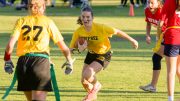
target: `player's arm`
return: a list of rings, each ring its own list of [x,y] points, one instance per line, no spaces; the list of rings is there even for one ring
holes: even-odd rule
[[[72,60],[70,50],[67,46],[63,40],[59,41],[58,40],[57,44],[60,49],[64,55],[67,61],[62,65],[62,68],[66,67],[65,71],[65,75],[66,73],[67,75],[72,73],[73,71],[73,64],[74,60]]]
[[[79,38],[78,33],[80,32],[76,31],[73,33],[73,34],[70,44],[70,49],[71,53],[78,52],[78,46],[77,42]]]
[[[164,23],[164,21],[160,21],[158,24],[157,31],[157,38],[159,39],[162,32],[162,27]]]
[[[12,36],[9,41],[6,47],[4,57],[5,64],[4,67],[5,72],[10,73],[8,74],[12,74],[13,73],[13,69],[14,67],[13,63],[11,59],[11,54],[13,51],[14,46],[17,40],[17,38],[13,36]]]
[[[151,23],[147,22],[146,27],[146,43],[149,44],[151,43],[151,37],[150,33],[151,29]]]
[[[10,60],[11,52],[12,54],[13,50],[15,44],[19,37],[21,28],[21,19],[18,19],[15,24],[14,28],[13,33],[10,38],[5,50],[4,60],[6,61]]]
[[[125,39],[131,42],[133,47],[136,49],[138,48],[138,42],[134,39],[124,32],[118,29],[115,29],[115,33],[116,35]]]
[[[66,58],[66,59],[68,62],[72,62],[72,60],[70,50],[67,46],[63,40],[59,41],[58,40],[57,44],[60,49]]]
[[[6,47],[5,52],[4,60],[6,61],[10,60],[11,52],[12,54],[13,50],[15,44],[17,40],[16,38],[12,36],[9,41]]]

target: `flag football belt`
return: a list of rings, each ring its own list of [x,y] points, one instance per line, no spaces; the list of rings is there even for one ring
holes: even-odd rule
[[[171,26],[167,28],[166,27],[165,31],[162,32],[163,35],[168,29],[179,29],[180,27],[180,26]]]
[[[165,31],[164,31],[160,34],[160,38],[159,39],[156,43],[155,48],[154,46],[153,51],[154,53],[158,52],[161,46],[161,43],[163,39],[163,34],[169,29],[175,29],[180,28],[180,26],[171,26],[167,28],[166,27]]]
[[[60,101],[60,95],[57,83],[55,74],[54,70],[54,66],[51,62],[50,67],[51,67],[50,70],[51,78],[53,86],[54,93],[55,95],[56,101]],[[12,82],[11,83],[9,88],[7,88],[5,93],[3,97],[2,98],[3,100],[8,96],[10,92],[13,88],[15,84],[17,79],[16,70],[15,71]],[[49,59],[49,56],[45,54],[30,53],[28,53],[23,56],[30,56],[41,57]]]

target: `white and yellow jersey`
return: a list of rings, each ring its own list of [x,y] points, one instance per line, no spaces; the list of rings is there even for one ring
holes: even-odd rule
[[[74,33],[70,44],[70,48],[76,48],[75,45],[78,39],[78,38],[82,37],[86,39],[88,43],[88,45],[87,49],[92,51],[96,53],[97,54],[104,54],[108,51],[109,51],[111,47],[109,37],[112,37],[113,34],[115,34],[115,29],[111,27],[107,26],[103,24],[93,23],[92,26],[92,28],[90,32],[88,32],[86,31],[84,26],[83,25],[77,29]]]
[[[21,18],[17,20],[12,36],[18,39],[17,48],[17,56],[21,56],[27,54],[25,53],[38,52],[47,52],[49,55],[49,42],[51,38],[56,44],[59,41],[63,40],[63,38],[61,34],[56,26],[52,20],[45,16],[27,16],[22,18]]]

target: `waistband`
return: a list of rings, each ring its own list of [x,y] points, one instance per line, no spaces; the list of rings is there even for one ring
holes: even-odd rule
[[[94,52],[95,51],[89,50],[87,51],[92,54],[98,54]],[[114,52],[110,50],[108,51],[107,52],[103,54],[99,54],[99,55],[103,55],[110,52],[112,53]]]
[[[38,57],[49,58],[49,55],[47,53],[43,52],[33,52],[31,53],[27,53],[23,56],[33,56]]]

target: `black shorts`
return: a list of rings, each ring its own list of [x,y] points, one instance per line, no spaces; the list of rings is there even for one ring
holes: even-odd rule
[[[88,52],[84,61],[84,63],[89,65],[90,64],[94,61],[98,62],[99,63],[104,67],[104,62],[105,60],[110,62],[112,54],[112,53],[113,52],[109,51],[105,54],[98,54],[90,52]]]
[[[180,45],[169,45],[165,44],[164,47],[165,45],[164,50],[164,55],[168,56],[169,57],[175,57],[179,55],[180,55]]]
[[[20,56],[18,60],[16,69],[17,73],[17,77],[18,83],[17,90],[20,91],[30,91],[34,90],[45,91],[52,91],[51,79],[50,70],[50,64],[49,59],[37,56]]]

